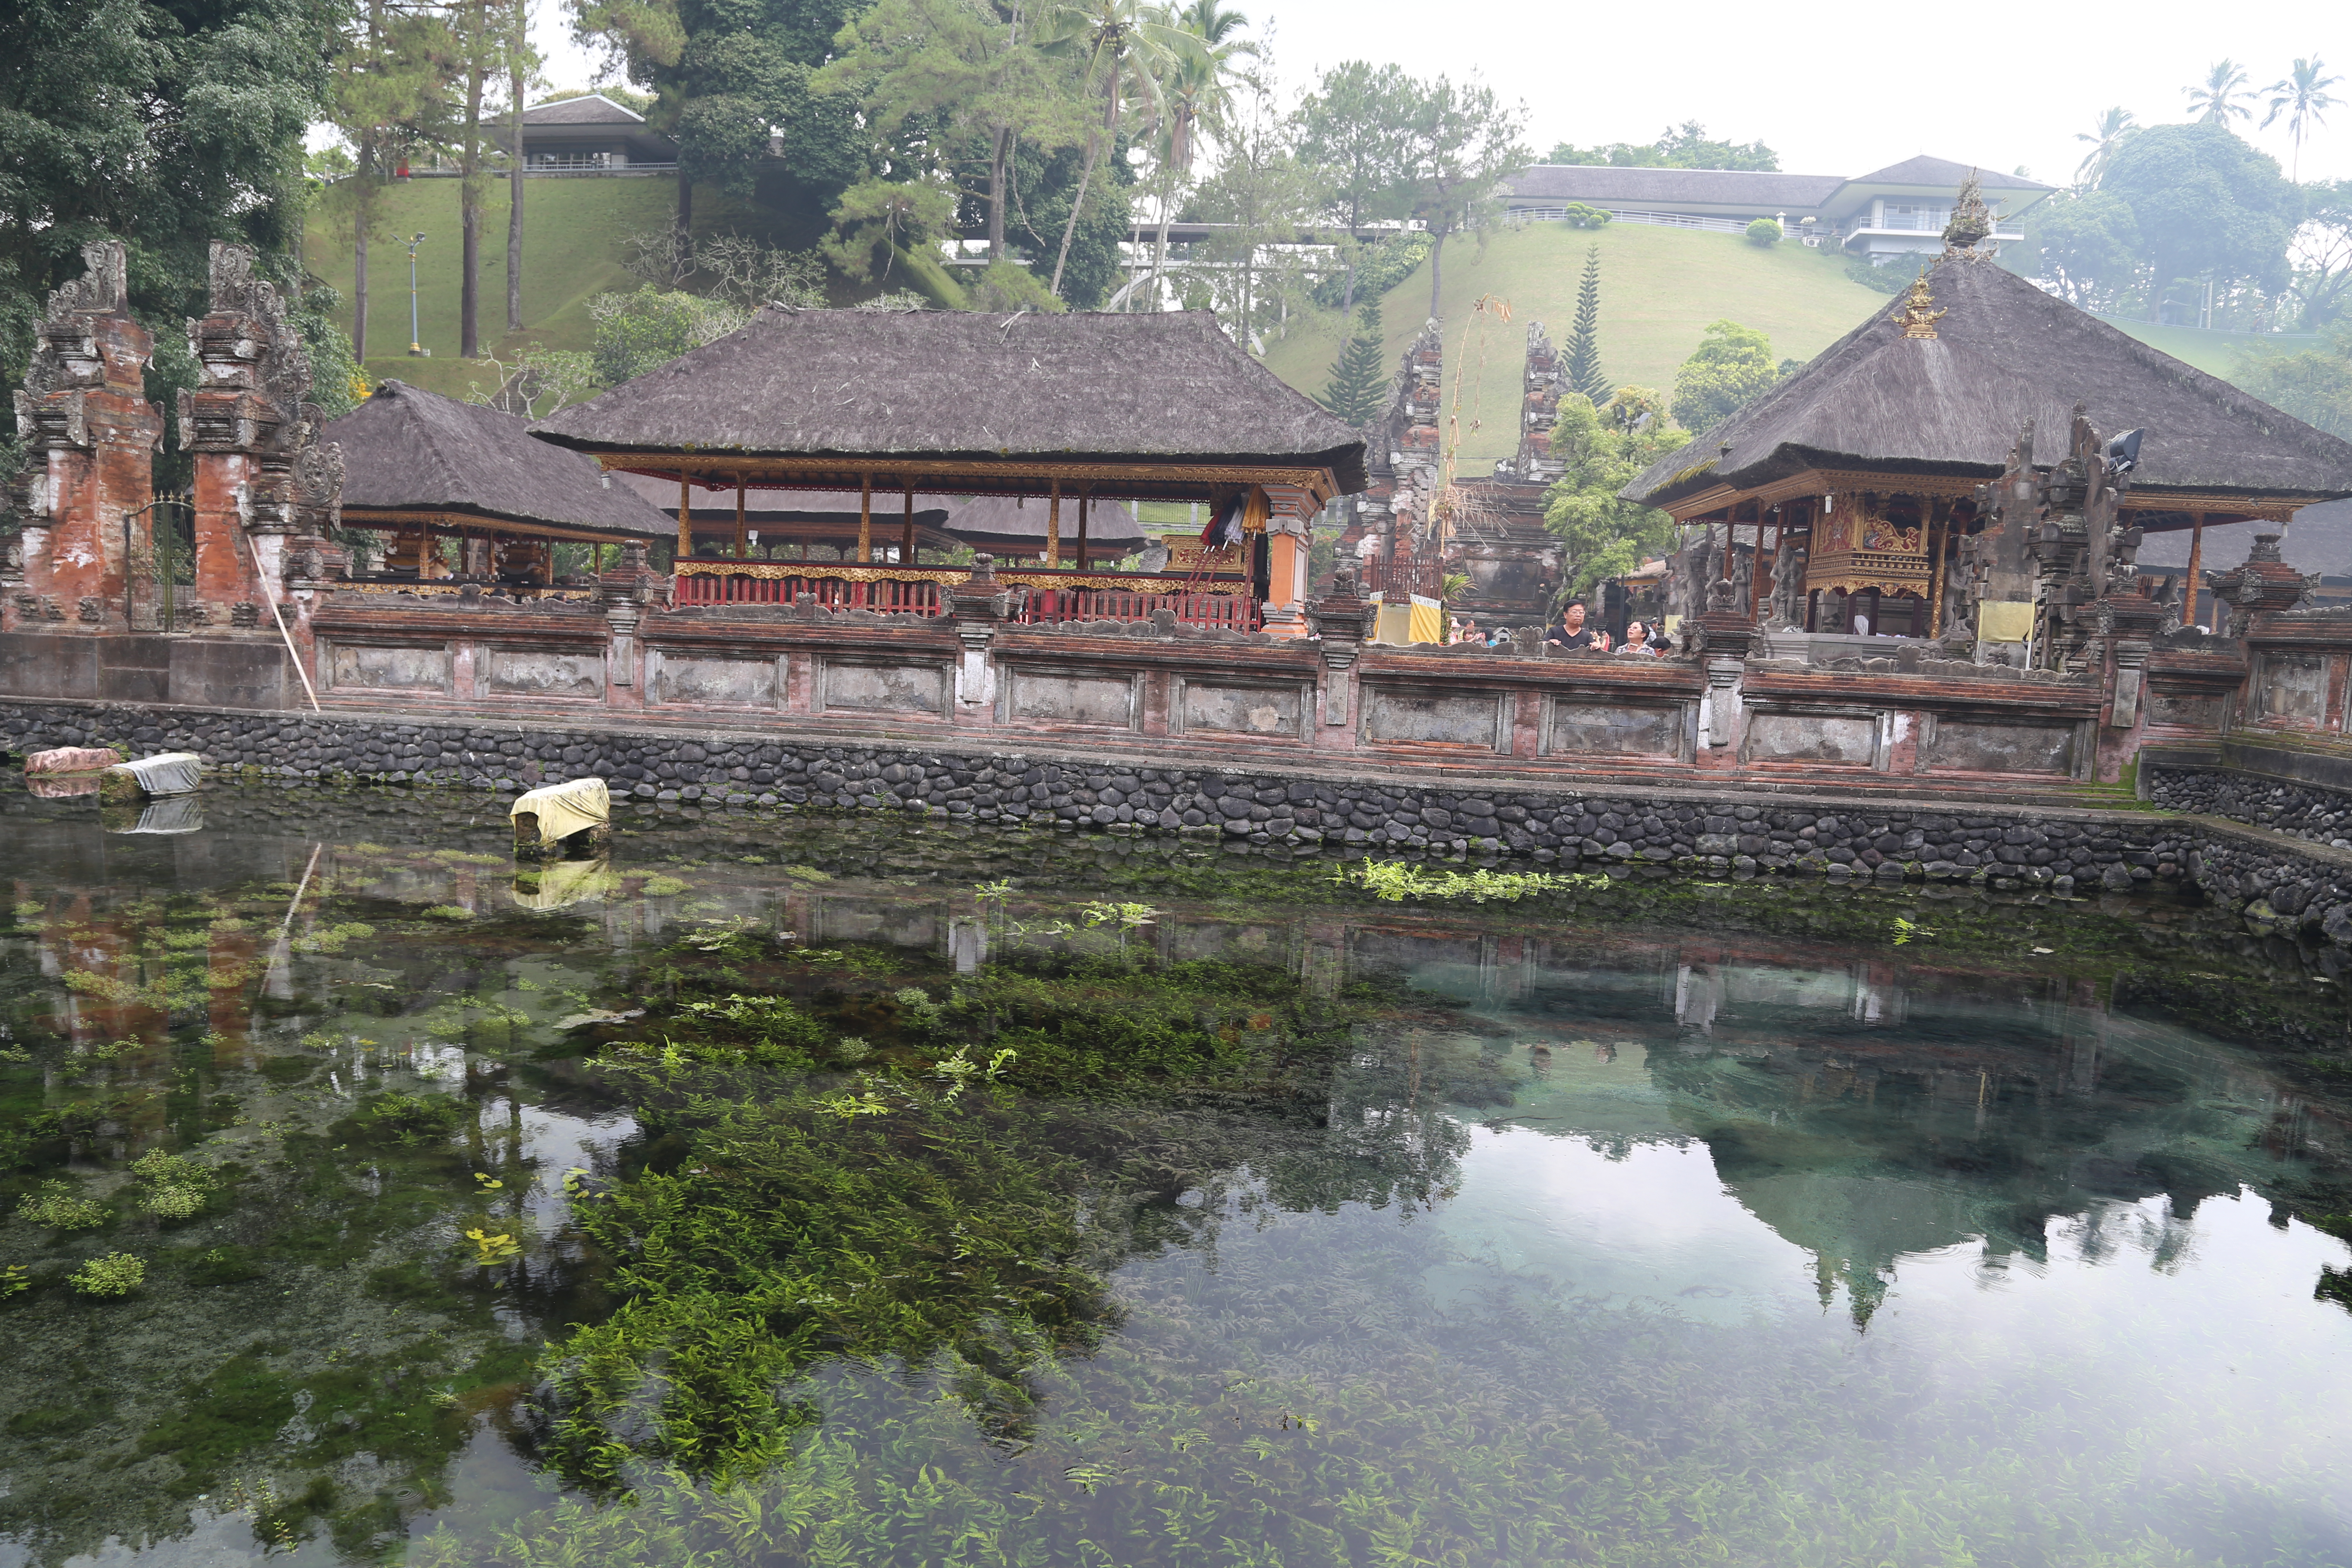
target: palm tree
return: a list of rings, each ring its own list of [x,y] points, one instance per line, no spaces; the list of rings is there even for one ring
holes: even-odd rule
[[[2226,57],[2211,67],[2203,83],[2186,89],[2191,112],[2205,122],[2227,125],[2230,118],[2251,119],[2251,110],[2237,101],[2241,99],[2252,99],[2257,95],[2248,87],[2245,70]]]
[[[2324,76],[2324,62],[2316,57],[2295,59],[2290,76],[2263,90],[2272,95],[2268,113],[2261,123],[2265,129],[2285,112],[2294,147],[2290,180],[2298,178],[2300,148],[2309,130],[2324,123],[2324,110],[2338,105],[2338,100],[2325,89],[2341,84],[2341,78]]]
[[[1171,77],[1163,85],[1164,110],[1156,158],[1161,176],[1160,219],[1150,272],[1156,298],[1164,269],[1175,193],[1191,171],[1202,132],[1213,133],[1222,126],[1230,102],[1231,59],[1237,55],[1259,55],[1257,43],[1232,36],[1249,23],[1243,13],[1221,7],[1217,0],[1195,0],[1179,15],[1180,26],[1201,40],[1202,48],[1178,60]]]
[[[1178,24],[1213,49],[1255,57],[1261,54],[1260,46],[1255,41],[1233,38],[1233,35],[1250,26],[1249,17],[1240,11],[1226,8],[1217,0],[1194,0],[1177,14]]]
[[[2138,128],[2130,110],[2115,106],[2103,112],[2096,121],[2092,132],[2075,134],[2075,140],[2092,144],[2092,149],[2077,167],[2077,185],[2083,188],[2093,188],[2096,186],[2115,152],[2126,136]]]
[[[1058,296],[1075,231],[1097,164],[1117,138],[1123,91],[1130,90],[1144,103],[1146,120],[1157,123],[1163,108],[1162,80],[1173,76],[1177,62],[1202,51],[1200,39],[1176,23],[1166,7],[1141,0],[1065,0],[1046,13],[1037,42],[1042,52],[1085,59],[1085,83],[1090,91],[1099,84],[1105,104],[1098,133],[1089,136],[1080,180],[1060,244],[1050,290]]]

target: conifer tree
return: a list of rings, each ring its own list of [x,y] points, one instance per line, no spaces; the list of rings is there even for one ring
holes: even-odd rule
[[[1352,427],[1362,428],[1385,413],[1391,386],[1384,367],[1383,331],[1380,307],[1376,300],[1367,301],[1359,311],[1357,328],[1335,361],[1327,387],[1318,401]]]
[[[1597,245],[1589,247],[1585,267],[1580,284],[1575,315],[1567,347],[1566,374],[1570,388],[1584,396],[1597,406],[1607,402],[1613,389],[1601,373],[1598,351],[1598,326],[1600,276],[1599,250]]]

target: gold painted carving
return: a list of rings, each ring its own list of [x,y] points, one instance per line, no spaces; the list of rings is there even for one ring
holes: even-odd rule
[[[1933,340],[1937,337],[1935,323],[1948,312],[1944,309],[1929,309],[1935,302],[1924,270],[1914,282],[1901,310],[1890,319],[1903,325],[1906,339]]]

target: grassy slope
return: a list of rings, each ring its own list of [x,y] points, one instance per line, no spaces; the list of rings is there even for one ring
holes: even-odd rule
[[[1763,249],[1731,236],[1621,224],[1591,233],[1548,223],[1495,236],[1481,254],[1475,241],[1454,240],[1445,247],[1444,289],[1449,399],[1467,324],[1473,361],[1481,355],[1480,331],[1472,322],[1472,302],[1489,293],[1510,302],[1512,322],[1488,324],[1484,331],[1483,368],[1462,391],[1463,453],[1475,468],[1514,451],[1525,327],[1543,321],[1556,344],[1567,337],[1587,245],[1600,245],[1602,268],[1601,352],[1604,370],[1612,381],[1670,388],[1675,370],[1696,347],[1707,322],[1725,317],[1769,333],[1776,358],[1810,358],[1890,301],[1846,278],[1836,257],[1792,244]],[[1296,386],[1319,391],[1339,349],[1338,322],[1329,321],[1269,346],[1267,365]],[[1391,364],[1418,331],[1427,312],[1429,278],[1424,266],[1382,298]],[[1481,428],[1470,430],[1474,398]]]
[[[504,332],[509,185],[503,178],[486,183],[480,263],[480,323],[485,352],[507,356],[534,342],[550,349],[587,350],[593,337],[586,301],[599,293],[638,287],[620,264],[625,237],[667,224],[674,210],[677,186],[671,177],[533,179],[526,185],[523,332]],[[435,356],[427,361],[407,357],[409,300],[405,247],[385,237],[371,245],[370,376],[393,375],[450,395],[464,396],[469,382],[495,380],[494,371],[459,360],[459,183],[453,179],[421,179],[386,190],[380,205],[385,236],[426,233],[417,267],[421,343]],[[310,269],[344,293],[341,323],[350,328],[353,281],[352,237],[348,225],[320,216],[308,226],[304,256]],[[733,228],[742,215],[716,192],[697,188],[697,231]]]
[[[2319,345],[2317,334],[2271,334],[2258,337],[2177,326],[2161,326],[2139,321],[2101,316],[2105,322],[2173,357],[2218,376],[2229,378],[2242,351],[2259,344],[2291,353]]]

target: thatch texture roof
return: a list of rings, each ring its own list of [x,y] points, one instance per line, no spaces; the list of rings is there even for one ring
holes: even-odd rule
[[[1365,485],[1362,439],[1350,428],[1241,351],[1207,312],[992,314],[943,311],[788,310],[770,308],[738,331],[589,401],[561,410],[534,427],[546,441],[597,453],[688,452],[832,458],[887,471],[891,458],[1272,466],[1329,468],[1345,492]]]
[[[2320,500],[2352,495],[2352,445],[2319,431],[2210,375],[2146,345],[1989,261],[1941,259],[1927,276],[1938,318],[1932,339],[1906,337],[1899,296],[1781,384],[1656,464],[1622,489],[1625,498],[1661,506],[1718,486],[1745,491],[1813,468],[1997,477],[2027,420],[2036,421],[2038,460],[2063,457],[2074,405],[2084,404],[2093,426],[2107,436],[2136,427],[2147,431],[2130,495],[2158,503],[2168,495]]]
[[[605,485],[594,461],[531,437],[529,420],[488,407],[466,404],[388,378],[356,410],[323,426],[320,441],[340,444],[344,464],[342,503],[346,512],[454,513],[520,532],[618,538],[656,538],[674,534],[675,523],[625,485]]]
[[[963,502],[947,518],[947,531],[961,542],[982,549],[1019,556],[1034,555],[1045,550],[1051,502],[1039,498],[979,497]],[[1092,500],[1087,508],[1087,539],[1089,552],[1114,551],[1122,554],[1142,548],[1148,541],[1129,507],[1108,500]],[[1061,505],[1060,544],[1065,554],[1074,552],[1078,531],[1078,503],[1076,498],[1066,496]]]

